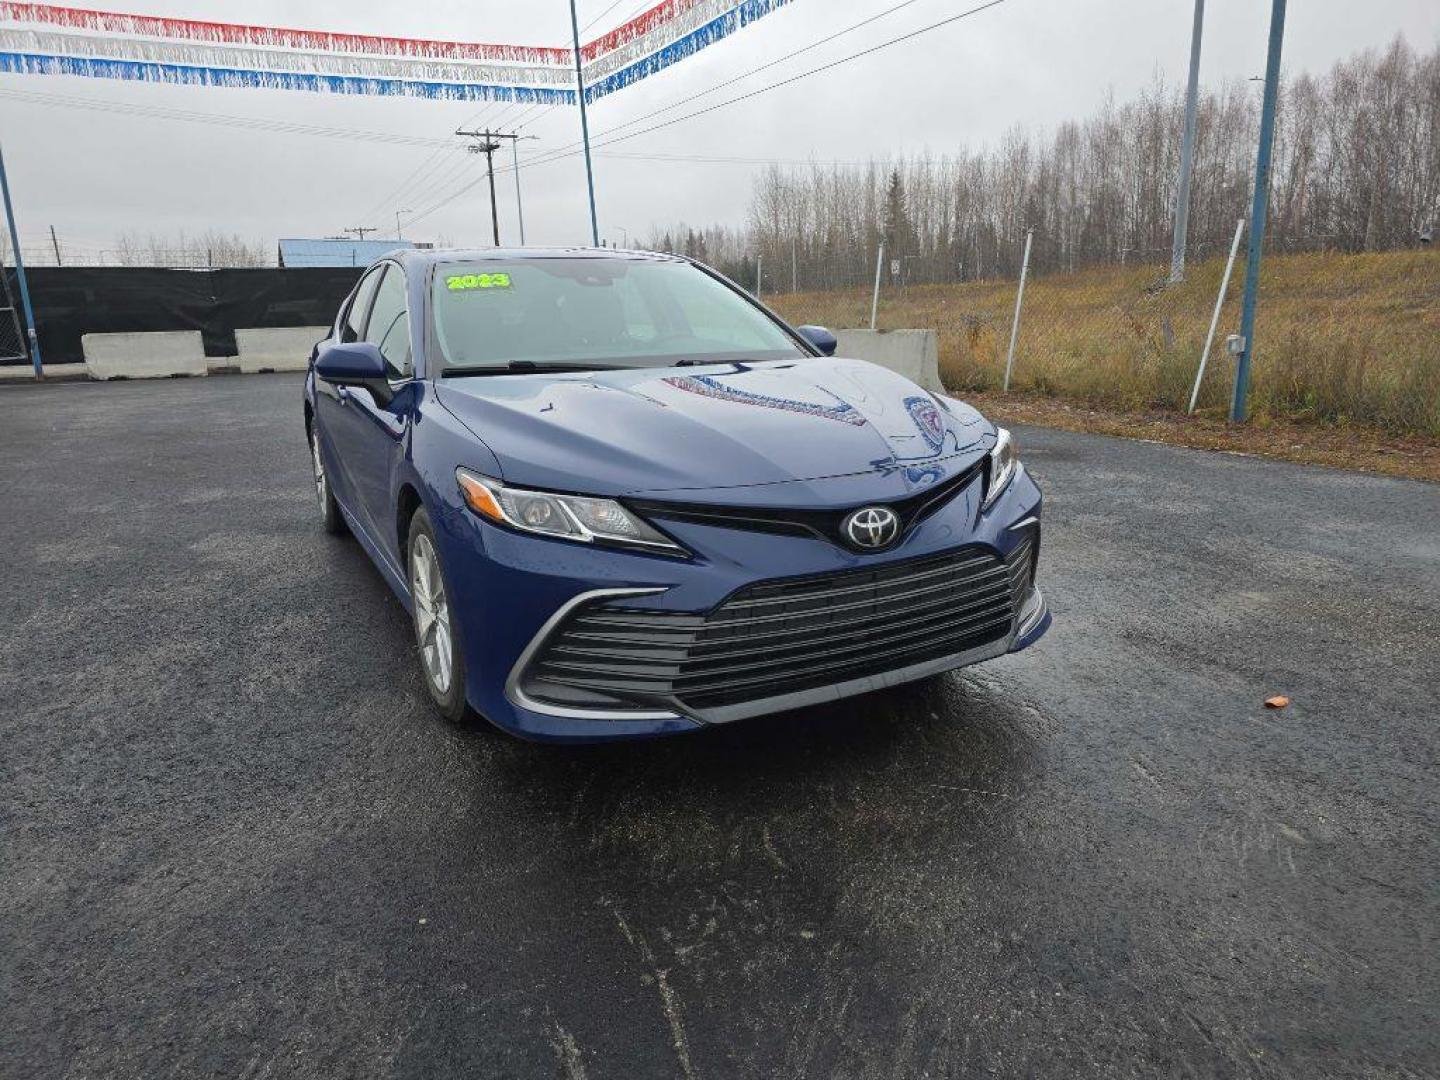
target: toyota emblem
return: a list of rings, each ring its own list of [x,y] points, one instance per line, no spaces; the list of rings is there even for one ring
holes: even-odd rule
[[[884,507],[868,507],[856,511],[847,516],[842,524],[843,533],[852,545],[858,549],[875,550],[885,548],[895,541],[900,531],[900,520],[892,510]]]

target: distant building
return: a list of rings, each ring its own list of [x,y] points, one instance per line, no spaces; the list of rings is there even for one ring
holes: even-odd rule
[[[387,253],[402,248],[412,248],[418,246],[410,241],[391,239],[354,240],[347,238],[326,238],[322,239],[281,239],[278,243],[279,266],[283,268],[318,267],[365,267]]]

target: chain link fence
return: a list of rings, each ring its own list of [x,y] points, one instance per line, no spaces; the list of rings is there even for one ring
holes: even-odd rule
[[[29,350],[16,300],[16,291],[12,289],[10,270],[0,263],[0,364],[29,360]]]
[[[1324,237],[1267,245],[1259,295],[1250,404],[1253,414],[1371,428],[1440,439],[1440,254],[1428,247],[1355,255],[1328,250]],[[1227,261],[1228,244],[1191,248],[1183,282],[1170,284],[1170,249],[1124,252],[1119,262],[1069,268],[1063,239],[1036,233],[1015,343],[1010,390],[1127,411],[1188,410]],[[845,267],[810,267],[810,275],[848,282],[843,287],[806,290],[801,266],[762,266],[746,283],[793,321],[848,327],[869,327],[873,303],[878,329],[933,328],[939,332],[942,378],[955,392],[1002,390],[1015,320],[1023,244],[994,276],[983,276],[980,267],[957,267],[952,273],[976,276],[947,283],[925,283],[917,262],[885,255],[879,261],[878,304],[875,293],[876,252]],[[1217,320],[1217,331],[1196,399],[1200,414],[1226,415],[1236,367],[1225,340],[1239,329],[1245,258],[1243,242]]]

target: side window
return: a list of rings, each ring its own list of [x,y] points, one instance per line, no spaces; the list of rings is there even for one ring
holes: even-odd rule
[[[376,293],[375,301],[365,334],[365,340],[377,346],[386,361],[388,377],[393,380],[407,378],[411,375],[410,341],[404,272],[393,264],[388,267]]]
[[[360,340],[370,302],[384,269],[383,266],[371,270],[362,279],[353,295],[353,299],[341,322],[341,341],[346,344]]]

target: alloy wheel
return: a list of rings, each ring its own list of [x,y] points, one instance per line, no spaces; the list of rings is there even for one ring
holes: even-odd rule
[[[322,516],[327,510],[328,482],[323,463],[319,445],[318,434],[314,434],[311,438],[314,480]]]
[[[442,696],[448,693],[451,683],[452,641],[449,608],[437,556],[428,536],[422,534],[415,537],[411,559],[411,584],[417,640],[426,674],[435,690]]]

